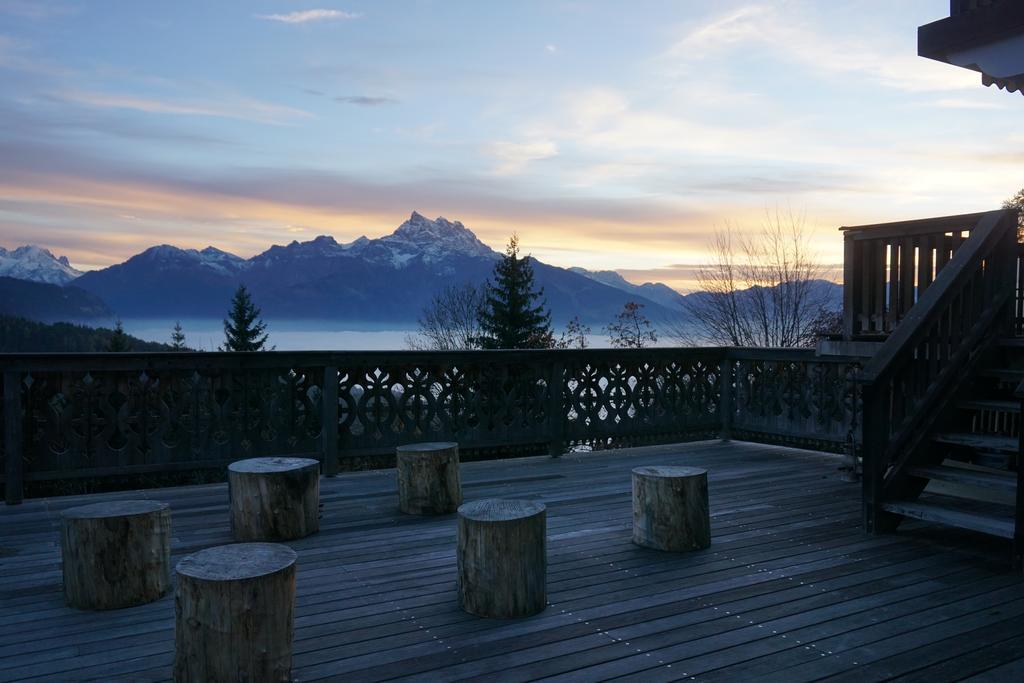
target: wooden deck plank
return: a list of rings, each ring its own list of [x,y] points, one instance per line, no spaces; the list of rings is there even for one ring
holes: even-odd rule
[[[823,667],[805,642],[853,655],[883,639],[888,649],[872,650],[877,676],[900,667],[908,673],[931,670],[937,681],[957,671],[954,660],[942,659],[944,639],[978,640],[963,675],[1020,671],[1014,630],[997,642],[979,637],[983,628],[1024,614],[1024,581],[1004,571],[990,541],[962,547],[942,542],[938,532],[869,537],[860,531],[859,488],[838,478],[838,458],[812,452],[735,442],[710,441],[552,458],[540,457],[463,464],[465,498],[505,496],[541,500],[548,506],[550,607],[541,615],[520,621],[480,620],[457,609],[454,587],[454,517],[415,518],[398,515],[393,471],[349,473],[322,480],[323,517],[320,534],[291,544],[299,554],[296,606],[295,676],[302,681],[343,676],[355,680],[452,680],[480,676],[508,681],[553,676],[568,680],[599,680],[620,675],[645,680],[677,679],[682,665],[718,678],[847,672],[841,663]],[[0,513],[0,680],[166,680],[173,655],[173,599],[110,613],[81,613],[64,608],[60,591],[58,532],[60,511],[87,501],[141,498],[169,501],[173,516],[172,558],[230,540],[225,485],[213,484],[157,490],[31,500]],[[706,551],[675,556],[632,546],[629,469],[638,465],[672,463],[709,468],[713,545]],[[1004,615],[968,614],[972,603],[1001,606]],[[915,659],[912,653],[921,648],[932,656]]]

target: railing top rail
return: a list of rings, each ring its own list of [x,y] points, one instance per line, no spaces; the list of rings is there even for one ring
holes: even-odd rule
[[[471,362],[533,362],[554,357],[561,361],[648,358],[656,360],[674,357],[683,352],[688,358],[701,357],[711,360],[721,358],[725,352],[725,347],[658,347],[638,349],[557,349],[521,350],[423,351],[404,350],[374,351],[290,351],[240,352],[157,352],[93,353],[14,353],[0,354],[0,370],[68,370],[98,368],[127,370],[152,368],[157,369],[193,368],[198,369],[280,367],[286,365],[302,367],[364,363]]]
[[[919,219],[886,223],[851,226],[843,226],[838,229],[844,232],[847,237],[866,239],[923,234],[945,233],[951,231],[971,229],[984,218],[992,214],[999,214],[1014,209],[1001,209],[999,210]]]
[[[998,210],[984,213],[972,232],[971,236],[955,254],[947,266],[940,271],[932,284],[905,316],[864,368],[859,379],[866,384],[874,383],[893,368],[900,351],[927,331],[927,327],[932,321],[932,313],[941,307],[955,292],[955,287],[961,275],[970,267],[979,263],[997,243],[1004,230],[1016,229],[1015,210]]]
[[[782,360],[801,361],[814,360],[815,362],[845,364],[852,363],[860,363],[864,361],[864,357],[843,355],[817,355],[814,348],[772,347],[724,347],[722,351],[727,359],[736,360]]]

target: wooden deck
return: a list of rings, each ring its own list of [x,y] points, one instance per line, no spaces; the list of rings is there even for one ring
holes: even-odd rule
[[[297,680],[527,681],[664,680],[811,680],[832,676],[857,682],[902,676],[931,683],[973,676],[992,681],[1024,680],[1024,579],[1010,572],[1007,545],[954,530],[917,524],[890,536],[868,537],[861,531],[860,486],[840,480],[835,457],[806,451],[715,441],[570,456],[470,463],[462,466],[465,498],[500,497],[539,499],[548,506],[550,606],[540,616],[519,620],[483,620],[460,612],[455,599],[455,517],[415,518],[398,515],[393,470],[350,474],[322,480],[323,520],[318,535],[291,544],[299,555],[294,671]],[[140,607],[102,613],[79,612],[64,607],[60,591],[58,527],[60,509],[101,499],[155,498],[172,504],[174,557],[230,541],[224,484],[31,501],[0,511],[0,680],[166,680],[173,657],[173,597]],[[709,470],[713,541],[710,550],[676,555],[641,549],[631,544],[630,469],[640,464],[701,465]]]

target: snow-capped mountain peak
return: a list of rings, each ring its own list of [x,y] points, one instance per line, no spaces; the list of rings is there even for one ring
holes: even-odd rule
[[[164,244],[149,248],[130,260],[138,259],[149,264],[158,269],[174,268],[186,263],[190,266],[195,266],[223,273],[233,273],[245,269],[248,265],[248,261],[237,256],[211,246],[205,248],[201,250],[193,249],[184,249],[170,245]]]
[[[351,248],[354,253],[401,268],[418,258],[427,264],[436,264],[455,256],[493,259],[500,255],[478,239],[474,233],[458,221],[451,222],[442,216],[432,220],[415,211],[393,233],[375,240],[367,240],[357,248]]]
[[[0,275],[19,279],[61,285],[65,284],[83,274],[72,266],[66,256],[57,257],[47,249],[34,245],[26,245],[9,251],[0,247]]]

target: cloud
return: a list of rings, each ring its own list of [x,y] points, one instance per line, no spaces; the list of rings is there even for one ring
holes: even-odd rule
[[[917,56],[911,52],[893,48],[880,40],[844,38],[831,31],[812,23],[807,18],[813,13],[802,3],[781,6],[762,3],[746,5],[717,15],[709,21],[689,30],[669,48],[665,56],[684,68],[692,63],[707,60],[717,55],[739,50],[749,53],[755,48],[763,49],[786,61],[796,63],[813,72],[832,77],[858,76],[892,88],[913,92],[941,91],[977,88],[977,75],[969,72]],[[850,31],[849,35],[875,35],[871,33]]]
[[[295,11],[285,14],[255,15],[260,19],[290,24],[302,24],[315,22],[339,20],[352,20],[360,17],[360,14],[338,10],[322,9],[312,9],[308,10]]]
[[[934,102],[934,106],[947,109],[986,109],[990,110],[1003,109],[1007,109],[1004,105],[996,103],[964,98],[943,98]]]
[[[389,104],[394,104],[399,101],[391,97],[372,96],[349,95],[345,96],[337,96],[333,98],[336,102],[361,106],[366,106],[371,107]]]
[[[39,20],[74,14],[76,9],[63,5],[45,2],[41,0],[0,0],[0,12],[28,19]]]
[[[297,118],[313,118],[311,113],[294,108],[245,97],[228,100],[198,101],[180,101],[124,94],[70,89],[47,93],[53,99],[101,109],[123,109],[162,114],[204,116],[252,121],[267,124],[282,124]]]
[[[549,53],[553,53],[557,52],[557,48],[558,47],[553,44],[547,44],[544,49]]]
[[[515,142],[501,141],[493,143],[490,147],[490,152],[498,161],[498,165],[493,172],[497,175],[513,175],[522,172],[530,162],[551,158],[558,155],[558,147],[552,140],[533,140],[524,142]]]

